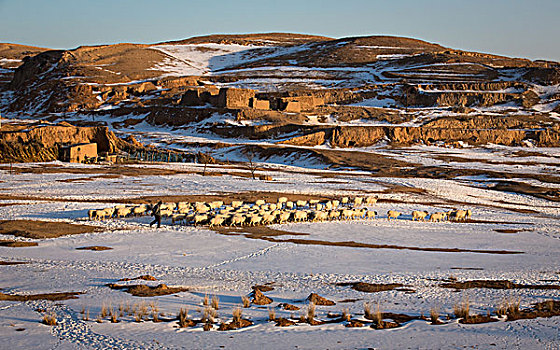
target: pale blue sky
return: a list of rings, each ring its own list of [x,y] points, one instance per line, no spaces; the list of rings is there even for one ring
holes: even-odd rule
[[[150,43],[187,38],[193,36],[220,33],[288,32],[318,34],[335,37],[371,35],[395,35],[417,38],[454,48],[536,59],[548,59],[560,61],[560,26],[557,21],[560,10],[560,0],[321,0],[208,0],[159,0],[0,0],[0,42],[10,42],[54,48],[71,48],[81,45],[127,42]]]

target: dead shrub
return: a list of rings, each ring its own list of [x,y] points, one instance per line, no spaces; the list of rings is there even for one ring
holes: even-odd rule
[[[210,302],[210,300],[208,294],[205,294],[204,298],[203,299],[203,306],[209,306]]]
[[[249,297],[245,296],[242,296],[241,299],[242,299],[242,303],[244,308],[249,308],[251,306],[251,302]]]
[[[54,313],[48,313],[50,314],[45,314],[42,319],[42,323],[46,325],[52,326],[56,326],[57,325],[57,321],[56,316]]]

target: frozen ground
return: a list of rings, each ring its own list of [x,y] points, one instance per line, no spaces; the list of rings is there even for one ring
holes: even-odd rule
[[[138,176],[100,177],[101,166],[55,164],[61,172],[27,173],[18,171],[31,167],[40,168],[45,164],[18,165],[13,172],[0,171],[0,220],[27,219],[83,223],[89,209],[110,206],[129,198],[151,195],[225,194],[252,191],[266,191],[336,196],[370,193],[380,196],[380,202],[373,207],[380,215],[374,220],[276,225],[270,227],[287,232],[269,241],[249,238],[242,234],[224,235],[207,228],[172,225],[167,219],[160,230],[148,227],[149,217],[118,219],[95,223],[103,228],[102,232],[38,240],[38,247],[16,248],[0,247],[0,260],[29,262],[24,265],[0,266],[2,292],[23,294],[82,291],[78,299],[62,301],[0,302],[0,349],[75,349],[120,348],[141,349],[296,348],[300,349],[433,348],[511,348],[556,349],[560,347],[560,317],[471,325],[463,325],[454,321],[434,327],[424,320],[414,320],[397,329],[346,328],[340,323],[311,326],[302,324],[284,328],[267,321],[268,308],[252,306],[242,312],[256,324],[242,330],[223,332],[203,332],[201,326],[181,329],[173,322],[134,322],[131,316],[124,316],[119,323],[95,322],[103,303],[114,305],[156,301],[162,313],[174,315],[183,307],[188,307],[192,318],[199,318],[204,294],[217,295],[220,299],[219,320],[230,321],[232,311],[255,284],[273,283],[275,290],[265,293],[274,300],[272,307],[284,302],[305,306],[305,299],[312,291],[337,302],[335,306],[319,306],[317,319],[327,320],[327,312],[340,312],[346,307],[357,319],[363,319],[363,302],[379,302],[383,311],[418,316],[436,306],[442,315],[451,314],[455,304],[468,299],[473,313],[492,311],[506,298],[519,298],[522,308],[546,299],[560,299],[559,290],[520,289],[514,290],[472,289],[459,292],[439,287],[442,281],[452,276],[460,281],[476,279],[507,280],[522,284],[560,284],[560,207],[557,203],[522,195],[473,187],[461,180],[373,178],[362,172],[309,170],[295,167],[269,166],[265,172],[273,177],[273,181],[257,181],[235,175],[244,168],[213,166],[207,171],[224,173],[220,176],[202,176],[195,173],[201,168],[196,164],[141,165]],[[158,278],[158,283],[189,288],[188,292],[152,298],[139,298],[104,286],[121,278],[137,276],[147,273]],[[454,207],[473,208],[473,223],[411,222],[411,210],[442,211]],[[335,283],[356,281],[375,283],[403,283],[415,293],[394,290],[376,293],[362,293]],[[460,156],[500,160],[502,150],[484,152],[465,149]],[[55,327],[43,326],[38,308],[55,311],[59,322]],[[151,167],[179,170],[179,174],[166,176],[142,175],[142,171]],[[398,220],[388,221],[385,214],[391,208],[406,214]],[[106,251],[75,250],[80,247],[94,245],[112,247]],[[367,246],[385,244],[406,249],[376,249]],[[91,321],[82,321],[81,308],[89,309]],[[277,316],[290,317],[293,312],[277,309]],[[404,192],[402,188],[424,189],[426,193]],[[343,244],[351,241],[367,247],[352,247]],[[519,254],[496,254],[491,251],[523,252]],[[6,235],[1,239],[30,240]],[[457,247],[459,252],[437,251]],[[342,243],[337,245],[325,245],[320,242]],[[513,230],[507,234],[496,230]],[[288,241],[296,237],[299,244]],[[30,195],[34,200],[20,199]]]

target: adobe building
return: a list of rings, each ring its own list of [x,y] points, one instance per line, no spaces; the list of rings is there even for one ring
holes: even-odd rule
[[[97,159],[98,154],[97,151],[97,143],[81,143],[67,146],[61,147],[60,154],[60,160],[73,163],[83,163],[91,159]]]

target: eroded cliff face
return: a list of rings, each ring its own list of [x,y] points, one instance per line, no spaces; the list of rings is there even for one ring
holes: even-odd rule
[[[530,130],[524,129],[474,129],[463,127],[420,127],[398,126],[341,126],[315,131],[299,136],[294,137],[280,143],[304,146],[315,146],[322,145],[328,142],[332,147],[348,148],[353,147],[366,147],[374,145],[383,140],[394,145],[401,145],[443,143],[455,145],[460,141],[472,145],[497,144],[509,146],[518,146],[528,142],[536,146],[547,147],[560,147],[560,129],[557,125],[551,128]]]
[[[0,162],[49,161],[57,159],[59,147],[63,145],[83,143],[97,143],[98,147],[98,152],[115,152],[121,149],[134,146],[116,137],[113,132],[109,131],[107,127],[77,127],[66,124],[58,125],[45,125],[33,126],[24,129],[5,131],[0,132],[0,147],[2,151],[0,155]]]

